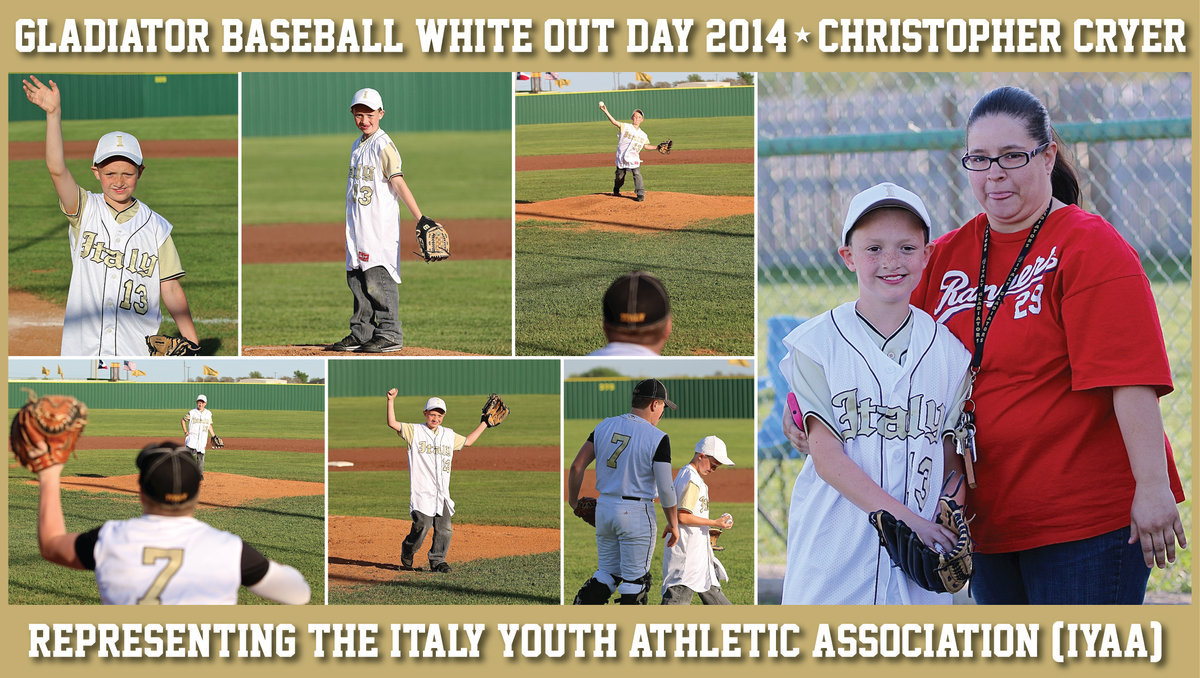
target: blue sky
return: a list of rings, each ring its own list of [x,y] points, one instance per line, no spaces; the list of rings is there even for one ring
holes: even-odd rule
[[[324,360],[296,358],[205,357],[201,358],[174,358],[136,359],[132,361],[139,370],[146,372],[146,376],[132,379],[143,382],[181,382],[202,375],[204,366],[208,366],[217,371],[221,377],[247,377],[251,371],[258,371],[265,377],[290,377],[297,369],[305,372],[311,378],[324,378],[326,373]],[[108,370],[94,371],[97,361],[93,359],[79,358],[62,358],[53,356],[42,358],[9,358],[9,380],[42,379],[42,367],[48,369],[53,380],[58,378],[57,370],[60,365],[67,380],[81,380],[94,377],[107,378],[109,374]]]

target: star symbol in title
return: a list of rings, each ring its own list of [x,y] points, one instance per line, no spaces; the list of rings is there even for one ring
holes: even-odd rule
[[[801,27],[800,31],[796,31],[797,41],[807,43],[811,32],[808,31]]]

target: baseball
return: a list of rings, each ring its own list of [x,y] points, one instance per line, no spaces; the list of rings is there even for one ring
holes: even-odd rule
[[[605,105],[603,101],[600,101],[599,103],[599,107],[602,108],[604,108]]]

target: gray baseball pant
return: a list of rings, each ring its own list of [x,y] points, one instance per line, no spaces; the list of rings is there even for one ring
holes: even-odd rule
[[[615,169],[614,186],[613,192],[618,193],[623,185],[627,172],[632,173],[634,180],[636,195],[640,197],[645,195],[642,176],[640,172],[640,168],[618,168]]]
[[[429,564],[432,569],[446,560],[446,556],[453,532],[449,505],[445,502],[440,515],[432,516],[416,511],[411,511],[412,524],[409,535],[403,540],[401,552],[401,564],[411,567],[416,553],[424,542],[427,533],[432,527],[433,533],[431,545],[428,555]]]
[[[354,306],[350,324],[351,335],[358,341],[364,343],[379,335],[396,343],[402,343],[403,334],[398,316],[399,294],[397,285],[389,273],[381,265],[364,270],[354,269],[346,272],[347,283],[354,297]]]
[[[661,605],[690,605],[694,594],[699,595],[702,602],[706,605],[729,605],[733,604],[724,596],[720,586],[714,586],[703,592],[696,592],[684,585],[676,585],[668,587],[664,592]]]

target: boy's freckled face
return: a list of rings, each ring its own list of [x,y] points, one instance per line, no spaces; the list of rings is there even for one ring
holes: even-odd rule
[[[429,410],[424,412],[427,428],[434,430],[440,426],[444,417],[444,413],[439,410]]]
[[[107,162],[102,166],[95,166],[91,169],[101,185],[102,192],[108,202],[115,207],[126,206],[132,203],[134,193],[142,169],[127,160],[118,158]]]
[[[922,222],[912,213],[902,209],[883,208],[868,213],[854,227],[850,235],[850,245],[838,249],[849,270],[856,271],[859,284],[860,297],[891,303],[907,303],[932,252],[932,245],[927,244]]]
[[[635,112],[632,116],[632,123],[635,127],[640,125],[640,123],[644,120],[644,116],[640,113]]]
[[[356,125],[365,136],[369,136],[378,130],[380,121],[386,112],[382,109],[373,109],[361,104],[357,104],[351,108]]]

